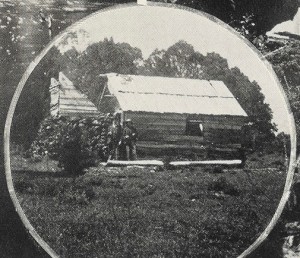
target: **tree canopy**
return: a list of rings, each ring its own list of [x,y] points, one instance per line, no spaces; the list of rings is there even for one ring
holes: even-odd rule
[[[237,20],[241,20],[244,15],[253,14],[257,25],[258,34],[262,34],[269,30],[277,24],[286,20],[292,19],[296,13],[298,8],[298,0],[224,0],[214,1],[200,0],[196,1],[190,0],[179,0],[175,3],[181,4],[200,10],[202,10],[211,14],[228,23]]]
[[[257,35],[263,34],[267,31],[271,29],[277,24],[282,22],[293,18],[296,13],[298,9],[298,0],[220,0],[216,1],[200,0],[150,0],[157,2],[169,2],[190,7],[199,10],[203,11],[215,16],[223,21],[227,23],[231,23],[236,20],[242,20],[244,15],[245,16],[252,14],[254,16],[254,20],[256,24]],[[119,2],[123,3],[130,2],[137,2],[132,0],[114,0],[114,2]]]
[[[300,101],[299,103],[300,95],[300,41],[295,41],[288,44],[279,50],[274,52],[267,56],[267,58],[271,63],[278,77],[290,103],[294,116],[296,123],[296,125],[298,140],[300,140],[299,136],[300,134]]]
[[[216,53],[209,53],[205,56],[194,50],[193,46],[184,41],[179,41],[166,50],[155,50],[145,62],[144,69],[144,73],[148,75],[153,75],[175,77],[180,77],[210,80],[218,80],[223,81],[239,102],[248,115],[253,128],[255,128],[259,133],[259,140],[264,140],[272,138],[273,134],[276,130],[276,126],[272,122],[272,111],[267,103],[265,103],[265,98],[261,91],[260,87],[255,81],[251,82],[237,67],[229,68],[227,60]]]
[[[28,148],[37,135],[40,123],[49,113],[50,94],[49,91],[50,79],[58,74],[60,68],[55,61],[59,59],[60,55],[59,51],[55,48],[52,48],[42,60],[38,64],[33,71],[26,82],[19,99],[17,103],[16,109],[14,114],[11,132],[11,136],[13,141],[18,144],[22,144],[26,148]]]
[[[101,91],[100,85],[103,85],[99,82],[103,79],[98,75],[106,73],[137,74],[138,69],[138,65],[142,60],[142,53],[140,49],[132,47],[127,43],[115,43],[112,38],[108,39],[107,38],[102,41],[93,44],[87,47],[87,49],[83,52],[79,52],[74,48],[66,51],[58,61],[61,65],[63,70],[66,74],[75,84],[78,88],[88,96],[91,100],[95,102]]]
[[[89,96],[89,98],[97,105],[97,98],[102,90],[100,81],[101,79],[100,74],[113,72],[123,74],[136,74],[152,76],[182,77],[189,78],[211,80],[220,80],[224,82],[239,102],[248,115],[253,128],[259,132],[259,140],[264,140],[272,138],[277,127],[272,123],[272,112],[263,95],[259,86],[255,81],[251,82],[237,67],[229,68],[227,60],[216,53],[208,53],[204,55],[196,51],[193,46],[184,41],[180,41],[171,46],[167,49],[155,49],[145,61],[143,59],[141,50],[133,47],[126,43],[117,43],[111,38],[92,44],[84,52],[78,52],[73,48],[64,53],[61,59],[61,64],[69,64],[63,67],[63,71],[74,81],[77,87]]]

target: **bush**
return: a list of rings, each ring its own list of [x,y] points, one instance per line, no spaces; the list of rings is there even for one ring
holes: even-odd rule
[[[107,142],[107,136],[108,128],[112,121],[110,116],[104,116],[97,119],[91,118],[84,119],[76,118],[71,118],[73,119],[63,117],[57,118],[47,117],[41,124],[36,138],[29,149],[25,154],[33,160],[38,161],[47,155],[51,158],[59,161],[59,166],[71,174],[76,175],[81,174],[85,168],[95,165],[98,160],[105,161],[109,157]]]
[[[77,123],[69,123],[64,130],[64,137],[61,138],[61,142],[60,147],[58,150],[58,157],[60,166],[64,168],[65,171],[71,174],[77,175],[82,173],[85,167],[81,140],[81,131]]]

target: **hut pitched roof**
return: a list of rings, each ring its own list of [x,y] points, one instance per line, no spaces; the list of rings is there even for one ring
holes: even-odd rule
[[[234,96],[222,81],[213,81],[194,79],[145,76],[129,75],[123,75],[111,73],[109,74],[104,74],[108,80],[107,85],[110,93],[116,97],[119,103],[120,107],[123,111],[137,111],[161,113],[167,113],[221,115],[244,116],[248,116]]]
[[[51,84],[50,88],[51,94],[51,102],[50,107],[53,115],[58,114],[64,116],[71,116],[94,117],[98,117],[100,113],[94,104],[88,99],[86,95],[77,90],[71,81],[61,72],[59,74],[59,82],[54,78],[51,79]]]

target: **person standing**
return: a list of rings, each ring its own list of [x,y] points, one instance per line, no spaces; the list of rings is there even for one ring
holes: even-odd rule
[[[130,121],[129,126],[130,127],[132,132],[131,137],[131,142],[130,155],[132,160],[136,160],[137,159],[137,155],[136,144],[138,136],[137,130],[132,121]]]
[[[116,160],[118,160],[120,157],[120,153],[122,132],[122,128],[119,120],[115,118],[113,121],[113,122],[109,129],[107,139],[107,144],[109,148],[109,154],[110,152],[109,159],[112,158]]]
[[[132,122],[129,118],[125,122],[122,135],[122,143],[126,155],[125,156],[126,160],[136,160],[137,158],[136,147],[137,135],[137,131]]]

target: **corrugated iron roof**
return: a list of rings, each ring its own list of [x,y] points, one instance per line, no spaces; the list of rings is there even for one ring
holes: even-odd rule
[[[212,81],[193,79],[145,76],[127,75],[122,75],[110,73],[103,75],[108,77],[108,89],[117,99],[123,111],[139,111],[161,113],[177,113],[223,115],[248,116],[233,95],[222,81]]]

